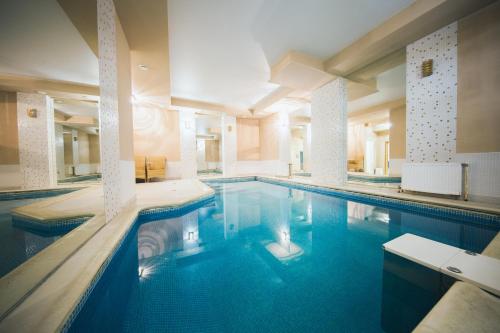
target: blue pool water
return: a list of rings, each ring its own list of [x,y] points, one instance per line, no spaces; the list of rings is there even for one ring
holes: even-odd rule
[[[10,212],[13,208],[26,205],[44,199],[42,198],[36,198],[32,199],[25,199],[0,201],[0,242],[2,249],[0,252],[0,278],[51,244],[58,239],[60,235],[32,231],[14,226],[12,222],[12,217]]]
[[[443,287],[433,285],[433,275],[383,253],[382,244],[405,233],[412,233],[473,251],[481,251],[494,236],[499,228],[419,215],[411,212],[372,206],[329,196],[254,181],[211,185],[217,190],[214,201],[183,216],[150,222],[138,221],[109,265],[70,328],[74,332],[379,332],[409,332],[445,291]]]

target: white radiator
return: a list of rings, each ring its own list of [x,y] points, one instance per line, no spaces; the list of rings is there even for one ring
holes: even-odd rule
[[[462,167],[460,163],[404,163],[402,169],[402,180],[401,189],[406,190],[430,193],[452,195],[462,195]]]

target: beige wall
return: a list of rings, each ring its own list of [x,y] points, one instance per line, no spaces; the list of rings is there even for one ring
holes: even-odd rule
[[[88,135],[89,141],[89,163],[92,164],[99,164],[100,162],[100,153],[99,136],[97,135]]]
[[[237,160],[240,161],[263,160],[279,160],[279,134],[280,118],[278,113],[274,114],[260,119],[237,118]]]
[[[390,119],[391,127],[389,131],[390,151],[389,159],[404,159],[406,156],[406,105],[398,108],[390,110]]]
[[[279,136],[280,116],[278,112],[265,118],[260,119],[260,160],[279,160]]]
[[[19,164],[18,136],[17,115],[17,102],[16,93],[12,92],[6,92],[0,91],[0,164],[10,165],[14,164],[15,165]]]
[[[89,137],[87,133],[80,131],[79,130],[77,135],[78,139],[78,158],[79,164],[89,164],[90,162],[89,141]]]
[[[131,161],[134,159],[133,136],[133,120],[131,100],[131,85],[130,50],[119,20],[115,19],[116,27],[117,51],[118,100],[119,122],[120,152],[120,160],[126,160]]]
[[[205,140],[205,158],[206,162],[219,162],[220,160],[220,149],[219,151],[220,141],[218,140]]]
[[[259,119],[253,119],[237,118],[236,121],[237,126],[236,130],[237,142],[237,160],[241,161],[256,160],[260,159]]]
[[[64,163],[67,165],[73,165],[73,151],[72,134],[70,133],[63,133],[64,149]]]
[[[178,111],[163,110],[159,109],[142,107],[134,107],[134,154],[141,156],[165,156],[168,161],[180,161],[180,142],[179,115]]]
[[[457,113],[457,153],[500,152],[500,34],[500,1],[497,2],[459,21],[458,26],[458,80]]]

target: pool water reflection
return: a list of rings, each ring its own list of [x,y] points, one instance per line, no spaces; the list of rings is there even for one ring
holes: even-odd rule
[[[60,234],[43,233],[14,226],[12,222],[12,217],[10,212],[13,208],[26,205],[44,199],[39,198],[35,199],[25,199],[0,201],[0,243],[2,247],[2,251],[0,251],[0,278],[18,266],[29,259],[61,237]]]
[[[212,184],[217,191],[214,201],[183,216],[145,223],[137,223],[114,258],[71,327],[71,331],[182,332],[320,332],[343,331],[366,332],[396,332],[410,330],[437,300],[443,290],[425,287],[426,295],[418,291],[420,281],[408,281],[397,274],[398,263],[391,258],[384,260],[382,244],[404,233],[412,233],[473,251],[481,251],[499,230],[481,225],[419,215],[409,212],[372,206],[314,193],[258,182]],[[394,317],[394,306],[404,312],[404,296],[419,294],[417,301],[409,304],[404,319]]]

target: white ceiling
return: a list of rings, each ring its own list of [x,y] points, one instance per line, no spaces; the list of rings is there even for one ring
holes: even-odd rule
[[[59,5],[56,0],[11,0],[9,1],[0,1],[0,73],[22,75],[96,85],[98,84],[98,60]]]
[[[169,0],[169,30],[172,95],[181,97],[225,104],[241,108],[248,108],[277,87],[269,82],[269,68],[283,55],[290,50],[300,51],[324,59],[331,56],[410,4],[411,0],[253,0]]]
[[[98,105],[97,103],[84,101],[66,100],[60,100],[56,99],[54,102],[54,108],[59,111],[64,113],[70,116],[91,116],[97,119],[99,118]]]
[[[278,86],[269,82],[270,68],[283,54],[292,49],[322,58],[331,56],[412,2],[411,0],[191,0],[169,0],[169,41],[172,96],[225,104],[236,108],[247,109]],[[24,0],[19,1],[0,1],[0,72],[88,84],[98,84],[98,60],[55,0]],[[350,104],[348,109],[359,109],[384,97],[383,93],[376,96],[370,96]]]

